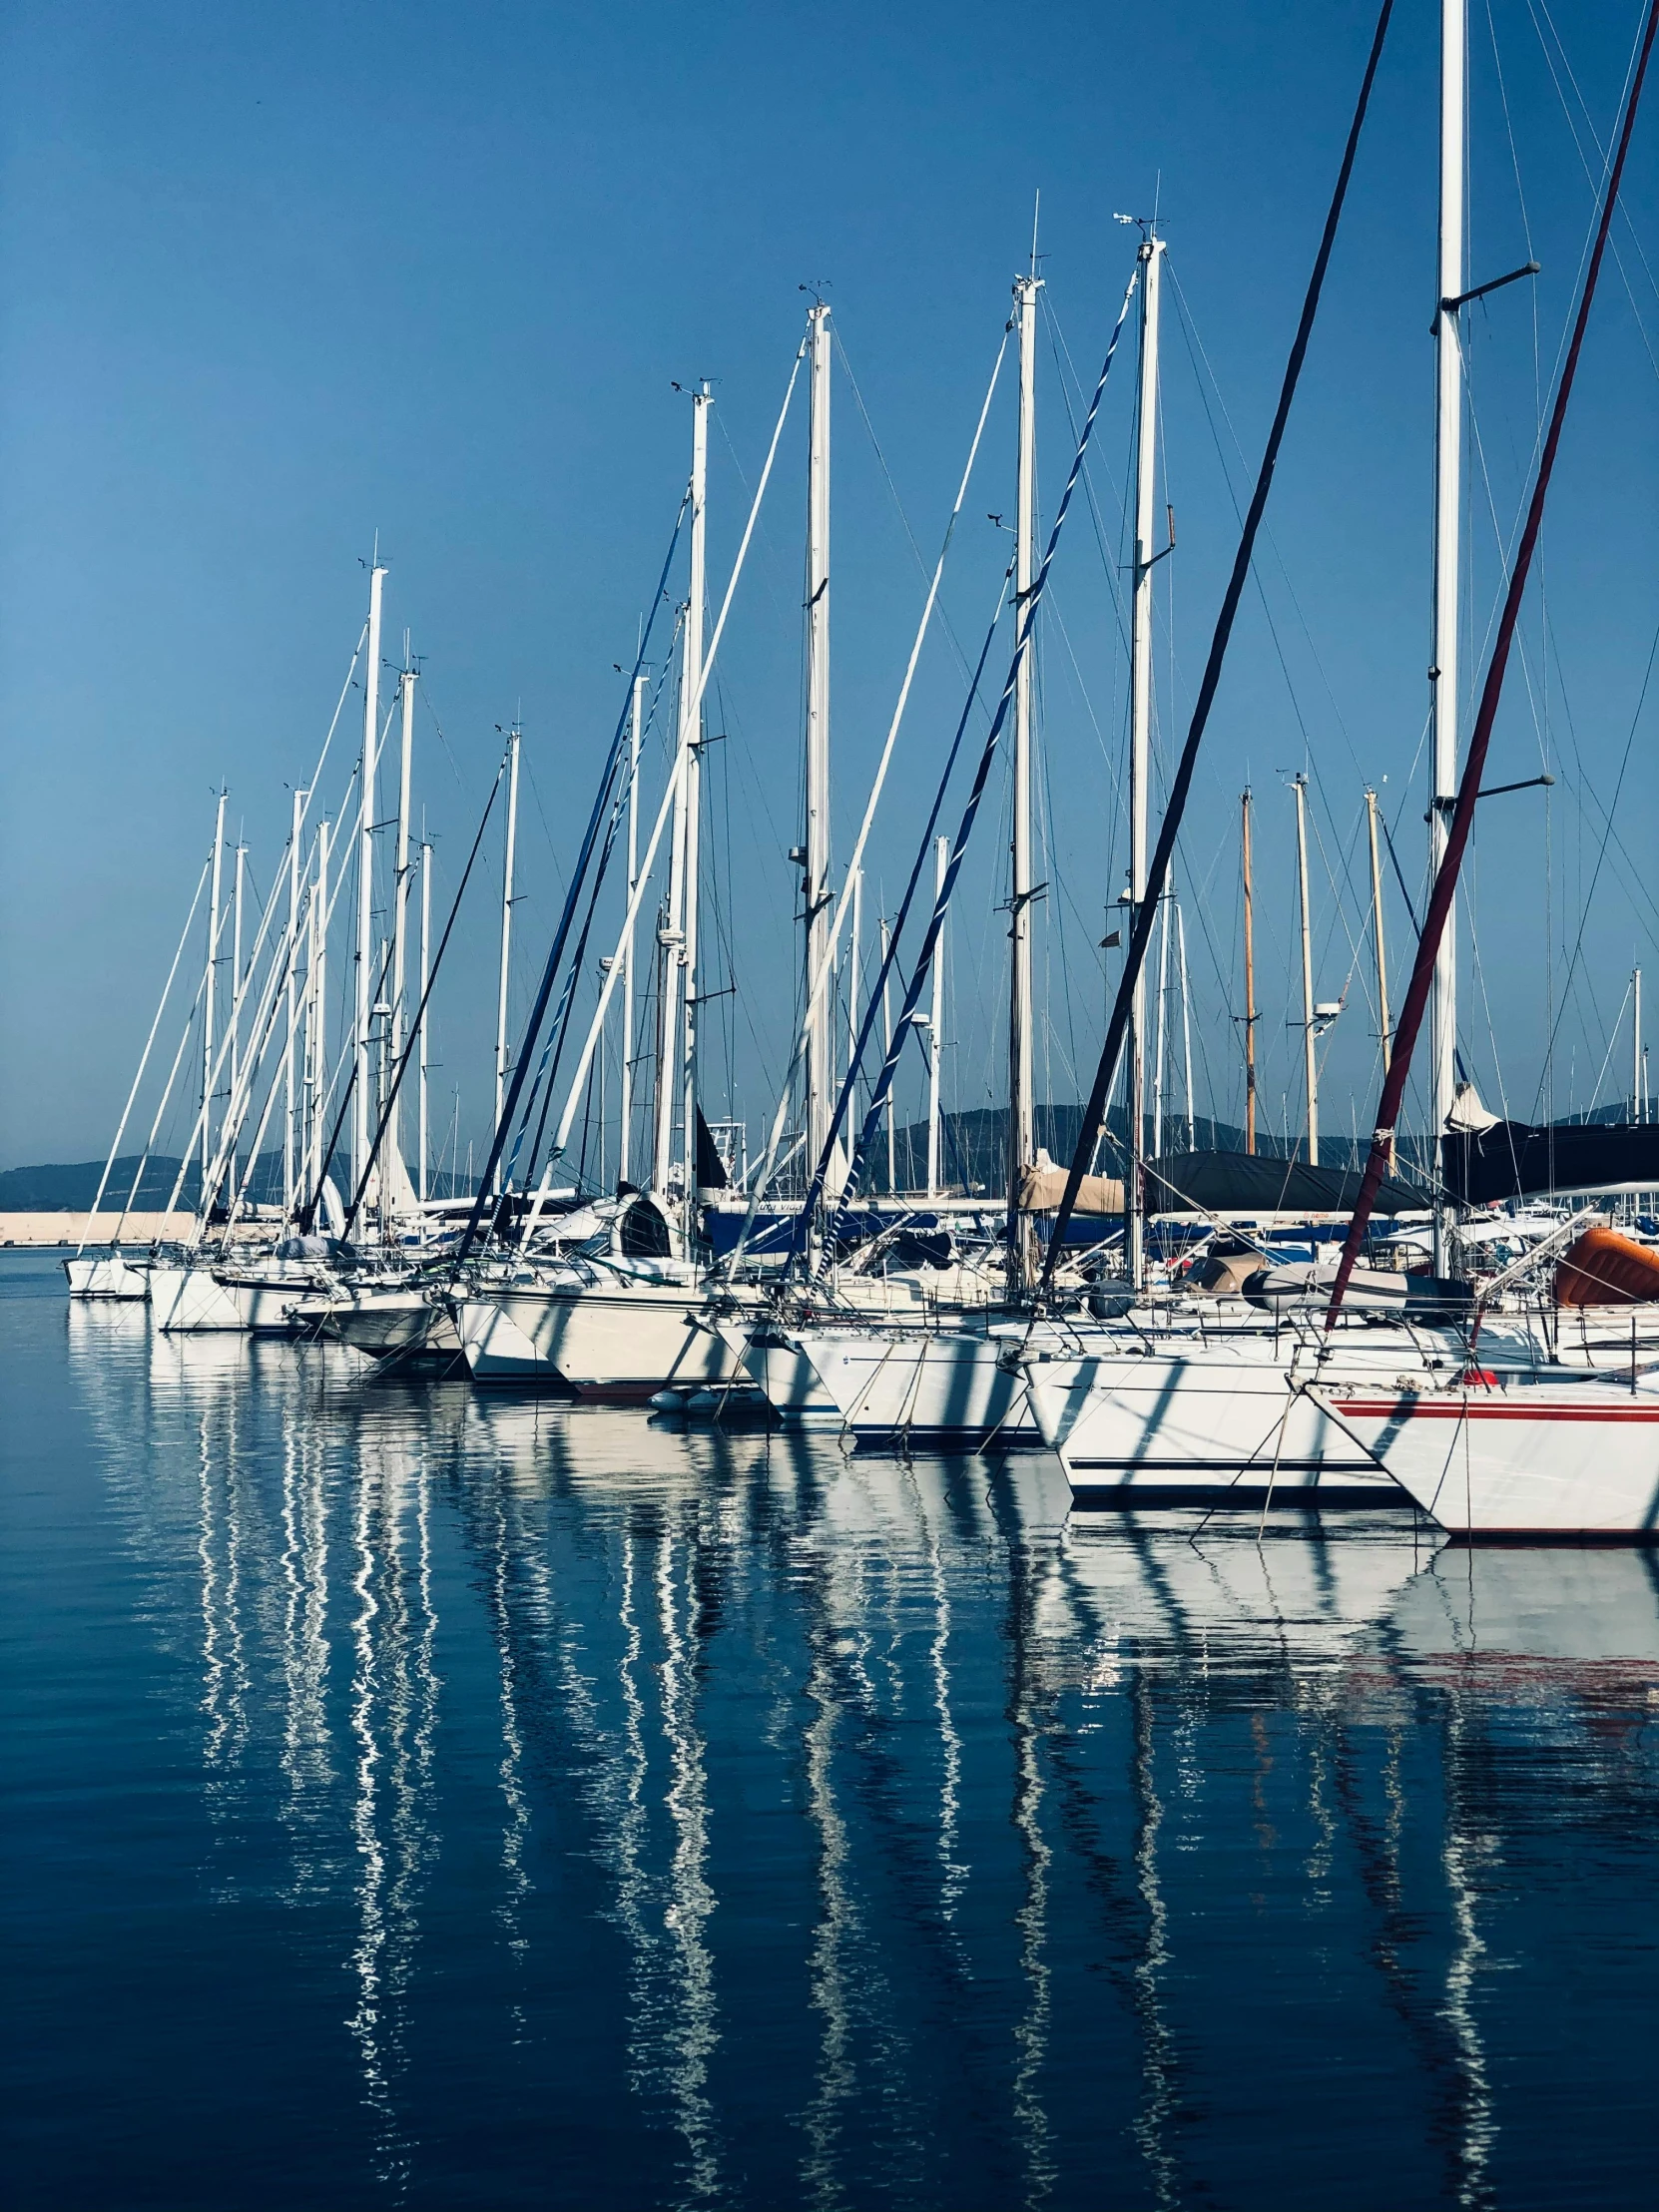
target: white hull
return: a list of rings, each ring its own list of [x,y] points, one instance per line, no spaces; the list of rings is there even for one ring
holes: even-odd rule
[[[551,1384],[560,1380],[550,1361],[543,1357],[536,1344],[497,1303],[481,1299],[464,1301],[457,1308],[456,1321],[461,1350],[472,1380],[478,1383],[539,1382]]]
[[[823,1383],[809,1357],[794,1341],[767,1327],[753,1333],[742,1319],[723,1318],[716,1324],[728,1348],[758,1386],[783,1424],[790,1427],[839,1427],[841,1419],[839,1408]]]
[[[103,1255],[75,1257],[64,1262],[71,1297],[142,1302],[150,1295],[146,1271],[133,1267],[120,1252]]]
[[[989,1440],[1032,1445],[1039,1440],[1023,1377],[998,1365],[1007,1341],[969,1332],[928,1334],[848,1328],[799,1328],[790,1337],[810,1365],[845,1426],[862,1443],[947,1443],[977,1446]]]
[[[716,1329],[696,1317],[700,1294],[695,1286],[646,1284],[626,1286],[601,1285],[548,1291],[508,1290],[493,1301],[503,1316],[534,1347],[537,1357],[579,1393],[645,1396],[664,1386],[692,1388],[729,1382],[742,1373],[739,1361]]]
[[[354,1350],[373,1358],[382,1358],[394,1353],[460,1354],[463,1342],[451,1313],[411,1291],[366,1292],[331,1303],[319,1318],[323,1331]]]
[[[220,1286],[235,1304],[245,1328],[254,1334],[293,1336],[304,1326],[294,1313],[295,1306],[315,1296],[320,1286],[314,1273],[301,1267],[285,1273],[278,1268],[262,1275],[226,1273],[219,1278]]]
[[[1659,1378],[1643,1377],[1635,1388],[1592,1377],[1577,1381],[1560,1374],[1507,1378],[1493,1384],[1404,1390],[1332,1383],[1325,1392],[1336,1415],[1373,1451],[1403,1490],[1447,1531],[1468,1536],[1552,1536],[1570,1538],[1659,1538]]]
[[[1044,1439],[1057,1451],[1075,1496],[1096,1501],[1128,1503],[1193,1496],[1240,1503],[1336,1501],[1403,1505],[1406,1501],[1363,1443],[1288,1377],[1289,1356],[1268,1337],[1177,1352],[1116,1353],[1082,1358],[1038,1355],[1026,1362],[1033,1411]],[[1384,1358],[1397,1370],[1402,1357],[1389,1332]]]
[[[202,1266],[157,1265],[150,1270],[150,1300],[153,1325],[160,1331],[172,1333],[199,1332],[247,1332],[247,1325],[235,1300],[217,1280],[212,1270]]]

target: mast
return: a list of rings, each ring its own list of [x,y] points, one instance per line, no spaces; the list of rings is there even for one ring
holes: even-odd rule
[[[1167,1007],[1171,893],[1166,891],[1159,904],[1159,954],[1152,1075],[1151,1148],[1153,1156],[1161,1155],[1165,1148],[1164,1126],[1166,1061],[1166,1015]]]
[[[215,1056],[216,976],[221,918],[224,819],[227,794],[223,789],[218,799],[211,881],[208,951],[204,996],[204,1043],[201,1187],[201,1203],[205,1220],[210,1195],[205,1187],[213,1156],[211,1137],[211,1097]]]
[[[327,1014],[326,991],[328,899],[328,875],[332,825],[325,819],[318,825],[316,883],[311,905],[312,936],[308,973],[309,1009],[307,1015],[307,1126],[305,1182],[308,1194],[317,1190],[322,1168],[322,1122],[326,1107],[327,1073]]]
[[[494,1080],[494,1109],[493,1132],[499,1135],[503,1111],[508,1051],[508,996],[511,924],[516,843],[516,820],[521,733],[516,722],[508,735],[508,801],[505,830],[503,893],[499,965]]]
[[[1196,1150],[1196,1129],[1188,972],[1185,940],[1184,913],[1177,902],[1175,908],[1182,1013],[1187,1141],[1188,1152]]]
[[[682,712],[694,723],[687,733],[685,765],[685,853],[683,879],[683,932],[684,1001],[681,1068],[686,1244],[689,1252],[697,1217],[697,1055],[701,793],[702,705],[706,609],[706,511],[708,416],[712,396],[706,380],[693,395],[693,434],[692,507],[689,548],[689,599],[683,661],[684,681]]]
[[[804,774],[806,816],[804,853],[805,993],[811,1011],[806,1037],[807,1159],[814,1169],[829,1138],[834,1091],[830,997],[827,988],[814,996],[815,985],[830,955],[830,307],[817,299],[809,311],[810,349],[810,403],[807,572],[807,713]]]
[[[1245,1008],[1244,1017],[1246,1072],[1246,1120],[1247,1154],[1254,1157],[1257,1147],[1257,1081],[1254,1031],[1257,1019],[1254,989],[1253,886],[1251,828],[1251,791],[1247,788],[1242,795],[1243,925],[1245,969]]]
[[[358,860],[354,1011],[354,1073],[351,1158],[352,1188],[359,1186],[368,1165],[370,1122],[370,1051],[375,791],[382,591],[385,568],[378,562],[377,547],[371,564],[364,686],[364,711],[361,768],[361,817],[358,840]]]
[[[1162,242],[1150,234],[1143,238],[1139,256],[1142,274],[1131,654],[1130,827],[1130,917],[1137,920],[1147,889],[1153,604],[1152,588],[1158,375],[1158,335]],[[1144,963],[1134,983],[1126,1049],[1129,1158],[1125,1182],[1126,1262],[1130,1283],[1138,1291],[1144,1283],[1144,1198],[1140,1165],[1144,1142],[1144,1043],[1146,1015]]]
[[[240,1071],[240,1040],[243,963],[242,959],[246,847],[239,831],[239,841],[234,853],[232,988],[231,995],[229,1076],[230,1098],[234,1103],[239,1093]],[[238,1188],[237,1143],[234,1135],[228,1158],[228,1183],[234,1193]]]
[[[1633,1119],[1639,1121],[1645,1118],[1642,1111],[1643,1065],[1641,988],[1641,970],[1638,964],[1633,973]]]
[[[1387,985],[1382,885],[1378,836],[1377,791],[1368,788],[1365,794],[1368,816],[1374,930],[1379,996],[1381,1041],[1382,1066],[1385,1075],[1389,1064],[1391,1027]]]
[[[1450,809],[1458,788],[1458,597],[1461,472],[1462,368],[1457,302],[1465,287],[1463,244],[1464,210],[1466,0],[1441,0],[1438,259],[1435,324],[1436,362],[1432,639],[1430,662],[1432,741],[1432,789],[1428,828],[1430,879],[1438,873],[1447,846]],[[1439,1142],[1455,1096],[1456,934],[1454,911],[1448,913],[1436,956],[1431,1002],[1429,1079],[1431,1168],[1437,1182]],[[1442,1278],[1448,1269],[1446,1209],[1436,1203],[1433,1212],[1433,1273]]]
[[[428,1099],[427,1087],[428,1057],[427,1042],[429,1023],[422,1017],[418,1041],[417,1066],[417,1196],[423,1208],[428,1198]],[[424,1007],[429,985],[431,843],[423,839],[420,848],[421,914],[420,918],[419,971],[420,1004]]]
[[[1035,1157],[1032,961],[1030,911],[1033,895],[1031,856],[1031,649],[1029,642],[1018,662],[1013,712],[1014,723],[1010,912],[1009,1094],[1007,1136],[1008,1241],[1007,1246],[1007,1288],[1010,1298],[1020,1296],[1032,1280],[1035,1250],[1033,1224],[1020,1210],[1022,1182]],[[1016,627],[1025,624],[1035,562],[1035,329],[1038,279],[1034,224],[1030,274],[1016,278],[1013,288],[1019,352],[1019,384],[1015,570]]]
[[[1306,833],[1306,778],[1298,774],[1293,783],[1296,805],[1305,1053],[1308,1165],[1319,1166],[1319,1141],[1316,1034],[1313,988],[1308,865]]]
[[[883,914],[878,922],[882,975],[883,1060],[890,1059],[892,1030],[890,994],[890,976],[886,969],[889,944],[889,922]],[[887,1195],[892,1198],[896,1193],[895,1130],[892,1098],[890,1088],[885,1111],[887,1168]]]
[[[861,1024],[860,964],[861,916],[863,871],[861,867],[854,871],[850,909],[850,931],[848,943],[848,977],[847,1000],[848,1024],[848,1070],[855,1064],[858,1032]]]
[[[284,1098],[283,1179],[283,1224],[291,1220],[295,1193],[296,1139],[295,1045],[300,1006],[296,991],[300,955],[298,933],[301,823],[308,792],[296,789],[292,794],[289,846],[287,935],[290,948],[285,983],[285,1036],[283,1070]]]
[[[931,981],[931,1008],[928,1026],[929,1046],[927,1131],[927,1197],[936,1198],[940,1192],[940,1069],[942,1042],[944,938],[941,930],[932,964]],[[935,898],[942,892],[948,859],[949,839],[941,834],[935,843]]]
[[[687,874],[691,804],[700,784],[692,772],[691,716],[701,719],[702,607],[694,626],[690,591],[683,634],[668,895],[659,931],[658,1048],[656,1082],[656,1123],[652,1186],[660,1201],[666,1196],[670,1178],[677,1085],[686,1065],[680,1046],[680,991],[687,947]],[[693,393],[693,454],[691,484],[691,586],[701,594],[703,584],[706,489],[706,410],[708,395],[706,384]],[[686,1140],[688,1183],[695,1154],[695,1136],[688,1130]]]
[[[630,1180],[634,1018],[635,956],[634,895],[638,880],[638,781],[647,679],[642,673],[634,681],[629,742],[629,778],[627,808],[627,912],[622,955],[622,1044],[619,1086],[619,1184]]]
[[[404,633],[403,667],[399,675],[400,709],[400,766],[396,844],[391,1003],[391,1065],[393,1081],[403,1047],[406,1022],[405,998],[407,934],[407,907],[410,871],[409,844],[415,670],[410,652],[409,632]],[[388,1130],[391,1149],[400,1157],[401,1093]]]

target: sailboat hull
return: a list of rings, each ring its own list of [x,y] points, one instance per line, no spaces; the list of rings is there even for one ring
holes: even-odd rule
[[[132,1266],[121,1253],[115,1253],[71,1258],[64,1263],[71,1297],[143,1303],[149,1296],[148,1274]]]
[[[150,1298],[153,1326],[166,1333],[215,1332],[247,1333],[247,1325],[236,1301],[208,1268],[158,1264],[150,1270]]]
[[[1386,1507],[1410,1502],[1355,1434],[1287,1375],[1286,1361],[1264,1350],[1239,1356],[1124,1354],[1076,1359],[1037,1356],[1026,1363],[1033,1412],[1043,1437],[1058,1453],[1075,1497],[1088,1503],[1154,1503],[1197,1497],[1239,1504],[1351,1503]]]
[[[1590,1380],[1512,1378],[1490,1385],[1402,1392],[1332,1388],[1331,1408],[1411,1498],[1449,1532],[1470,1537],[1563,1537],[1581,1540],[1659,1540],[1659,1378],[1649,1375],[1633,1388]]]

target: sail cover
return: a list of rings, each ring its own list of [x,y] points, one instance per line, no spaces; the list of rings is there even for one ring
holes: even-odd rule
[[[1232,1152],[1197,1151],[1162,1157],[1147,1164],[1147,1205],[1150,1212],[1161,1214],[1192,1212],[1214,1214],[1351,1213],[1363,1178],[1359,1171],[1313,1166],[1281,1158]],[[1391,1177],[1382,1181],[1374,1210],[1385,1216],[1423,1210],[1427,1200]]]
[[[1629,1192],[1659,1189],[1659,1123],[1560,1124],[1542,1127],[1499,1121],[1487,1130],[1449,1133],[1441,1140],[1442,1174],[1449,1193],[1460,1203],[1473,1206],[1546,1193]]]

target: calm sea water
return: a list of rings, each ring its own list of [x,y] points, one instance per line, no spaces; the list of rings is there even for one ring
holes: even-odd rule
[[[8,2204],[20,2207],[1143,2207],[1630,2206],[1651,2200],[1659,1905],[1659,1588],[1648,1552],[1441,1552],[1405,1519],[1231,1531],[1176,1515],[1071,1518],[1043,1462],[847,1458],[833,1441],[674,1431],[635,1413],[484,1396],[456,1383],[364,1387],[349,1356],[233,1340],[152,1338],[144,1311],[69,1308],[53,1261],[0,1264],[0,1600]]]

